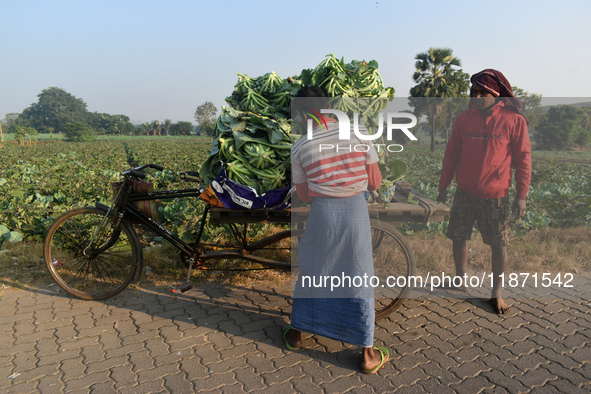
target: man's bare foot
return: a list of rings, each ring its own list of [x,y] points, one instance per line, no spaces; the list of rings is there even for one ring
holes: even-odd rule
[[[498,314],[505,314],[509,313],[510,309],[510,307],[506,304],[502,298],[492,298],[491,297],[490,302],[493,307],[493,310]]]

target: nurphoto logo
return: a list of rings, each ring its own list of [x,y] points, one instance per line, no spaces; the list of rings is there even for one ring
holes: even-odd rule
[[[314,122],[320,126],[321,130],[328,130],[328,126],[322,114],[332,114],[336,116],[338,122],[339,134],[339,140],[351,140],[351,129],[360,141],[374,141],[382,137],[384,130],[384,112],[378,113],[377,131],[373,134],[369,134],[364,130],[359,129],[359,112],[353,112],[353,123],[351,128],[351,122],[349,116],[345,112],[335,109],[322,109],[318,112],[310,108],[304,108],[310,112],[305,112],[307,119],[307,138],[312,141],[313,137]],[[397,112],[388,112],[386,115],[386,141],[393,141],[393,133],[396,129],[402,131],[407,138],[413,141],[418,139],[408,130],[417,125],[417,119],[415,115],[411,113]],[[339,145],[331,144],[319,144],[320,151],[325,150],[344,150],[360,152],[368,152],[371,145],[363,144],[350,145],[343,147]],[[374,144],[375,149],[379,152],[382,148],[390,152],[402,152],[403,146],[399,144]],[[399,123],[394,120],[409,119],[411,122],[403,123]]]

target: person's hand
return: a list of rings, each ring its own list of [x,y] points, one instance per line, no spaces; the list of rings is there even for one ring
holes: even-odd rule
[[[512,208],[513,214],[515,215],[515,219],[519,219],[523,217],[525,215],[526,211],[526,200],[522,199],[517,199],[517,197],[514,201]]]
[[[445,204],[447,200],[447,190],[440,190],[438,195],[436,199],[437,202],[443,203]]]

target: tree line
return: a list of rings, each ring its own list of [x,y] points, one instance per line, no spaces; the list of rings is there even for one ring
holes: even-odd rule
[[[20,142],[32,139],[39,133],[63,133],[69,141],[86,141],[95,139],[97,135],[188,135],[196,132],[201,135],[211,135],[215,125],[217,108],[209,101],[197,107],[194,117],[198,124],[197,128],[190,122],[183,121],[174,123],[168,118],[161,122],[157,120],[134,125],[126,115],[113,115],[88,111],[84,101],[57,87],[50,87],[39,93],[37,101],[20,113],[7,114],[0,127],[0,132],[12,133]],[[461,61],[450,48],[430,48],[415,56],[415,71],[412,77],[416,84],[410,90],[409,104],[424,121],[418,127],[431,137],[431,150],[435,150],[436,137],[441,137],[447,142],[456,114],[469,106],[470,75],[461,69]],[[526,91],[513,85],[514,95],[522,101],[522,112],[529,120],[529,129],[538,148],[551,149],[588,148],[591,141],[591,107],[566,105],[547,108],[540,107],[542,95]]]
[[[0,126],[0,132],[13,134],[15,139],[22,144],[24,141],[34,139],[39,133],[58,134],[62,133],[68,141],[92,141],[99,135],[123,135],[127,136],[148,135],[170,136],[175,135],[188,135],[202,131],[203,127],[195,127],[191,122],[181,121],[174,123],[169,118],[161,122],[157,120],[136,125],[132,124],[128,116],[119,114],[115,115],[88,111],[86,102],[58,87],[50,87],[41,91],[38,96],[38,101],[32,104],[20,113],[8,113]],[[210,124],[207,122],[205,130],[209,131]],[[212,116],[211,107],[209,111],[206,115]],[[213,115],[215,123],[215,107],[213,107]]]

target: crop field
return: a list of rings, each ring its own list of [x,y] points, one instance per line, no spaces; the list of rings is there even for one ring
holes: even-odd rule
[[[156,189],[197,187],[180,179],[179,172],[198,170],[207,157],[211,143],[209,138],[195,138],[152,137],[147,139],[100,141],[89,143],[66,143],[55,141],[29,146],[6,144],[0,150],[0,249],[10,248],[12,244],[40,245],[46,230],[53,220],[69,209],[101,202],[109,205],[112,197],[112,183],[118,181],[120,172],[130,167],[129,162],[158,164],[166,169],[162,172],[152,171],[148,179],[154,183]],[[588,234],[591,229],[591,162],[589,152],[534,152],[534,161],[532,183],[528,199],[528,212],[524,219],[512,222],[512,232],[515,237],[529,237],[535,245],[525,245],[520,251],[523,255],[539,253],[540,243],[545,243],[557,233],[570,238],[574,234]],[[432,154],[426,147],[409,146],[397,157],[407,163],[406,181],[435,200],[443,153],[443,148]],[[204,203],[198,199],[162,201],[159,213],[161,223],[189,240],[198,223]],[[411,240],[420,259],[442,260],[436,256],[423,256],[420,245],[435,240],[448,248],[447,240],[442,236],[448,224],[445,220],[441,223],[419,224],[406,224],[401,229]],[[214,243],[225,237],[224,228],[208,226],[203,239]],[[565,255],[570,251],[561,248],[566,241],[556,241],[556,256]],[[583,254],[579,259],[582,266],[589,268],[589,257]],[[589,249],[589,241],[578,247]],[[448,256],[445,264],[454,267]],[[252,231],[275,231],[261,228]],[[450,255],[450,249],[440,252]],[[486,257],[481,265],[487,266]],[[547,256],[544,264],[550,264]]]
[[[211,143],[209,138],[172,139],[168,136],[149,140],[130,140],[101,141],[90,143],[45,143],[32,146],[20,146],[8,144],[0,149],[0,194],[0,225],[11,231],[21,233],[24,239],[41,240],[47,226],[60,214],[73,207],[91,205],[96,201],[109,204],[112,194],[111,182],[117,182],[121,171],[130,167],[129,160],[142,164],[154,163],[165,167],[165,172],[151,172],[150,179],[157,188],[196,187],[179,180],[179,173],[188,170],[198,170],[207,157]],[[534,162],[531,187],[528,197],[528,212],[525,218],[515,223],[513,230],[518,233],[550,227],[565,227],[586,226],[591,223],[591,157],[585,152],[534,152]],[[408,147],[397,157],[407,163],[406,180],[431,198],[436,197],[443,150],[432,153],[422,147]],[[162,203],[161,219],[178,231],[192,222],[191,217],[198,213],[200,202],[171,201]],[[407,234],[416,231],[441,232],[445,227],[445,222],[424,227],[417,225],[404,227]]]

